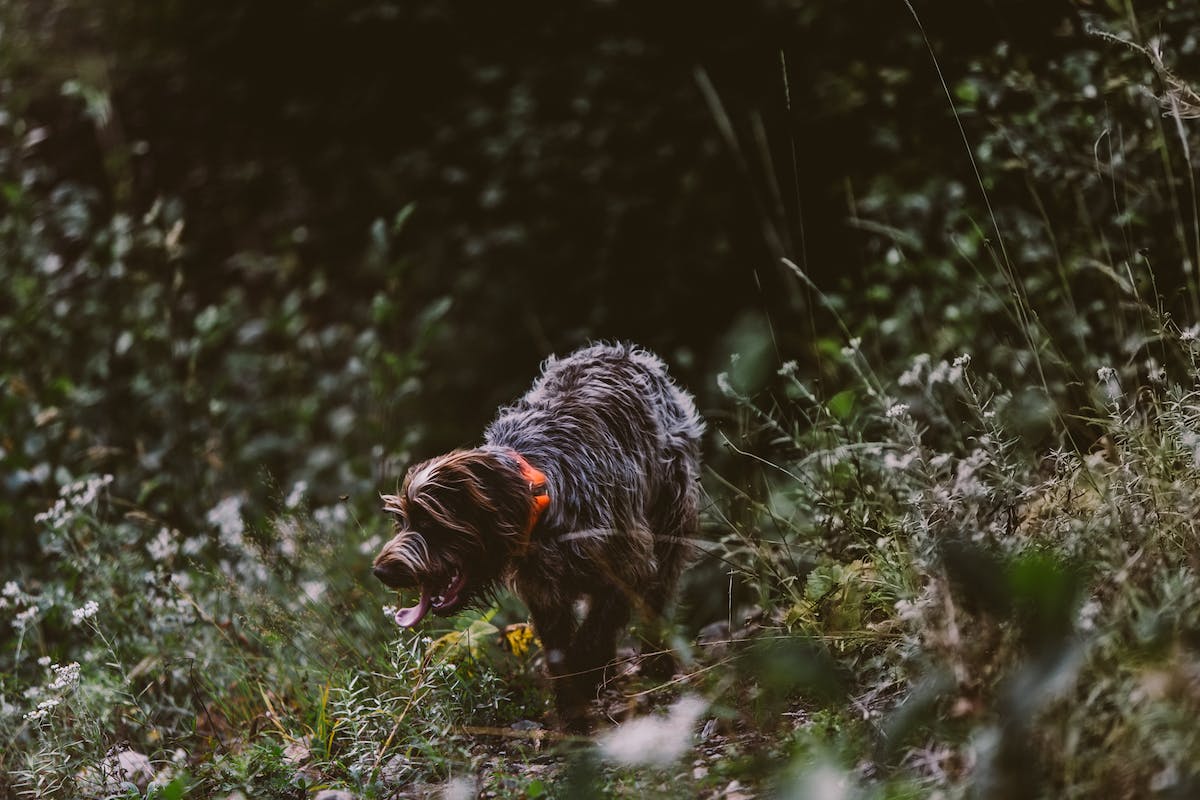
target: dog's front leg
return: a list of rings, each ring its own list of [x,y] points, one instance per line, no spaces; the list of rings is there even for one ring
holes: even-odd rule
[[[574,678],[573,690],[578,694],[582,703],[586,705],[596,698],[598,687],[605,678],[605,668],[615,659],[617,639],[629,620],[631,611],[630,602],[622,591],[613,586],[610,590],[593,594],[588,613],[575,636],[567,656],[568,669]]]
[[[571,645],[576,633],[576,620],[570,603],[541,606],[529,603],[534,628],[542,644],[548,676],[554,693],[556,710],[564,727],[574,730],[586,727],[586,701],[576,689],[576,676],[572,675],[569,663]]]

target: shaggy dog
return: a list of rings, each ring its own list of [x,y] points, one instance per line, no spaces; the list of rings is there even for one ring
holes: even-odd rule
[[[638,346],[598,344],[544,363],[541,376],[517,403],[500,411],[485,433],[483,445],[433,458],[410,468],[397,495],[384,495],[385,510],[395,515],[395,534],[374,560],[374,574],[391,588],[419,588],[420,602],[395,614],[398,625],[416,626],[431,611],[444,617],[488,596],[500,585],[509,585],[526,604],[543,646],[560,719],[569,727],[585,726],[586,711],[633,610],[657,621],[672,594],[698,527],[699,441],[704,427],[690,395],[674,384],[660,358]],[[576,616],[576,605],[587,605],[581,622]]]

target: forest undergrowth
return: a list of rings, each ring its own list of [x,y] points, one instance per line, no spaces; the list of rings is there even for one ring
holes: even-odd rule
[[[432,405],[447,386],[473,385],[468,348],[453,347],[456,303],[489,282],[483,267],[464,265],[458,296],[401,255],[412,205],[374,219],[361,254],[314,267],[301,260],[306,228],[231,255],[212,279],[183,202],[164,196],[133,212],[131,156],[122,161],[109,94],[77,80],[53,88],[73,129],[95,130],[111,192],[58,173],[52,128],[31,99],[0,99],[0,514],[13,533],[0,540],[0,798],[602,797],[1051,798],[1200,797],[1200,344],[1194,91],[1167,66],[1173,53],[1142,43],[1131,5],[1113,4],[1121,35],[1100,32],[1041,72],[1001,41],[962,75],[943,77],[936,42],[922,41],[965,154],[963,174],[879,175],[866,187],[846,181],[848,228],[863,235],[862,284],[813,279],[802,251],[778,265],[809,330],[779,331],[769,313],[738,316],[704,385],[693,386],[708,420],[703,527],[673,621],[678,674],[664,682],[640,674],[636,624],[593,707],[597,732],[573,737],[555,729],[539,643],[514,597],[417,631],[398,630],[389,613],[397,600],[369,576],[370,559],[391,532],[375,498],[433,438],[458,424]],[[701,69],[701,92],[740,174],[776,176],[760,118],[739,118]],[[779,182],[759,188],[768,248],[791,252]],[[906,62],[874,83],[886,107],[921,74]],[[1200,46],[1187,36],[1168,41],[1190,54]],[[1191,13],[1169,4],[1175,31]],[[256,174],[229,168],[231,185]],[[12,3],[5,16],[32,26]]]
[[[385,534],[383,518],[357,520],[341,506],[310,508],[303,485],[294,485],[262,528],[246,524],[235,495],[218,502],[194,531],[165,527],[115,493],[108,475],[72,483],[38,519],[40,550],[56,579],[5,583],[0,607],[16,636],[2,673],[5,792],[13,796],[299,796],[330,786],[368,797],[417,796],[440,787],[505,796],[574,796],[583,788],[632,796],[735,795],[878,797],[1188,796],[1194,790],[1200,694],[1197,490],[1200,473],[1200,400],[1197,331],[1164,326],[1157,346],[1187,363],[1187,383],[1166,378],[1127,390],[1118,368],[1101,368],[1089,388],[1094,410],[1077,416],[1075,447],[1027,449],[1012,427],[1030,424],[1019,392],[973,370],[968,352],[944,361],[918,354],[903,373],[886,380],[873,370],[856,340],[838,354],[853,383],[824,403],[788,362],[778,366],[775,406],[741,393],[735,368],[717,379],[738,414],[737,434],[724,439],[746,464],[745,485],[712,473],[703,556],[729,568],[728,615],[694,636],[680,630],[681,672],[666,685],[647,682],[632,665],[610,683],[596,712],[607,720],[594,740],[562,736],[545,726],[548,696],[538,676],[538,645],[512,605],[460,618],[449,632],[400,632],[385,616],[383,594],[363,579],[364,565]],[[772,458],[743,449],[766,438]]]

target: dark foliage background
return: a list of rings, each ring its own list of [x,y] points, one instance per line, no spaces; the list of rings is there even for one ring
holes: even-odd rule
[[[0,0],[0,796],[297,796],[323,785],[428,796],[463,778],[500,797],[595,791],[606,796],[728,796],[775,787],[784,796],[951,797],[1195,796],[1200,690],[1199,482],[1200,218],[1194,153],[1200,148],[1200,5],[1182,0],[766,0],[469,4],[390,0],[206,3],[199,0]],[[670,643],[684,667],[671,682],[651,682],[630,659],[599,704],[625,737],[643,731],[633,759],[611,753],[604,733],[583,749],[537,731],[551,722],[534,633],[514,599],[401,633],[368,564],[390,529],[377,500],[415,459],[474,442],[496,408],[526,388],[542,358],[596,339],[633,339],[661,353],[707,417],[704,555],[688,570]],[[132,754],[163,780],[116,788],[97,774]]]
[[[841,345],[829,306],[883,358],[968,347],[999,374],[1037,374],[1049,401],[1064,397],[1096,358],[1145,356],[1121,325],[1124,291],[1149,289],[1151,263],[1168,312],[1195,307],[1194,206],[1180,137],[1156,110],[1165,86],[1145,55],[1094,33],[1153,42],[1180,76],[1196,75],[1196,11],[1188,4],[928,1],[915,4],[930,47],[905,2],[527,3],[486,6],[388,2],[5,3],[0,168],[0,387],[0,504],[7,556],[25,554],[31,519],[76,472],[114,472],[128,501],[178,523],[210,507],[219,491],[243,491],[262,508],[276,487],[304,478],[325,503],[344,495],[366,504],[411,458],[472,441],[497,404],[521,391],[543,356],[598,338],[632,338],[663,353],[718,423],[723,415],[710,377],[737,348],[746,384],[760,389],[779,359],[798,358],[806,375],[831,378],[820,354]],[[829,297],[822,305],[779,258],[792,258]],[[1037,324],[1023,325],[1005,298],[1016,291],[1035,308]],[[934,53],[971,146],[966,147],[930,53]],[[995,227],[973,174],[972,155],[995,212]]]

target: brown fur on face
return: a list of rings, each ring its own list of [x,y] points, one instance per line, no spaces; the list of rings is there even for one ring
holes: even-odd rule
[[[502,454],[483,450],[460,450],[417,464],[408,470],[398,495],[383,495],[384,509],[395,516],[395,534],[376,557],[373,569],[377,577],[392,588],[410,588],[431,583],[440,587],[456,575],[465,576],[468,591],[452,610],[458,610],[487,591],[501,576],[502,566],[523,550],[526,536],[523,526],[529,515],[528,487],[515,460]]]
[[[396,533],[375,559],[375,575],[392,588],[421,587],[420,604],[397,613],[398,624],[416,626],[428,611],[446,615],[484,597],[501,585],[509,585],[529,607],[553,682],[558,713],[569,727],[581,726],[620,636],[634,609],[656,621],[668,603],[698,527],[699,440],[704,428],[690,396],[672,382],[661,359],[633,345],[599,345],[581,350],[563,359],[549,359],[534,386],[515,404],[500,411],[478,448],[451,452],[410,468],[397,495],[383,496],[385,509],[396,516]],[[542,473],[549,505],[539,517],[527,468]],[[582,599],[588,611],[581,620],[575,613]]]

